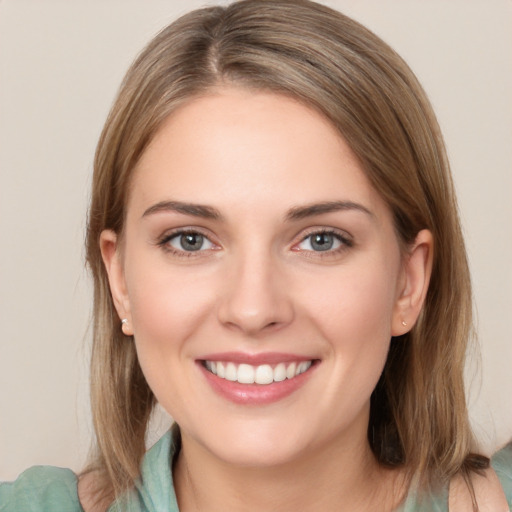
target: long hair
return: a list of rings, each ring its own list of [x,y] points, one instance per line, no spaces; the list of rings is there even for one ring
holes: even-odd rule
[[[138,364],[134,344],[127,341],[120,328],[120,320],[114,307],[99,247],[100,232],[109,228],[122,237],[131,172],[162,123],[179,105],[224,84],[288,95],[317,110],[337,128],[362,164],[367,177],[392,211],[397,236],[404,253],[422,228],[432,231],[435,246],[431,283],[419,321],[409,333],[393,339],[384,371],[371,399],[368,439],[376,458],[382,465],[402,467],[411,475],[418,475],[423,489],[447,482],[453,475],[483,468],[488,462],[485,457],[471,454],[474,444],[465,403],[463,372],[466,348],[472,330],[472,297],[468,267],[451,176],[440,129],[427,97],[410,68],[388,45],[360,24],[327,7],[305,0],[243,0],[224,7],[203,8],[185,15],[159,33],[140,54],[127,73],[105,125],[96,152],[87,237],[87,258],[94,280],[94,326],[91,371],[91,400],[98,452],[91,466],[101,477],[98,492],[115,497],[128,489],[136,478],[145,449],[145,432],[155,400]]]

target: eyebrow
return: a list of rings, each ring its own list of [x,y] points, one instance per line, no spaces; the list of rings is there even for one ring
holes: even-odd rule
[[[318,215],[340,211],[348,211],[353,210],[358,211],[373,217],[374,215],[370,210],[361,204],[350,201],[327,201],[303,206],[299,206],[289,209],[285,216],[285,221],[295,221]],[[173,212],[211,220],[223,220],[221,213],[214,207],[199,204],[176,201],[162,201],[146,209],[142,216],[143,218],[161,212]]]
[[[222,216],[218,210],[210,206],[176,201],[164,201],[157,203],[149,208],[143,213],[142,217],[146,217],[153,214],[161,212],[174,212],[201,218],[216,220],[222,220]]]
[[[287,213],[285,217],[287,221],[294,221],[318,215],[340,211],[348,211],[353,210],[361,212],[368,215],[373,218],[374,214],[367,208],[361,204],[350,201],[329,201],[327,202],[316,203],[308,205],[293,207]]]

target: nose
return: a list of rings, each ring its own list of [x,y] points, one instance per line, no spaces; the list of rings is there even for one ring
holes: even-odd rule
[[[240,331],[247,335],[254,337],[264,333],[278,330],[291,323],[294,317],[294,308],[283,271],[279,264],[271,254],[262,254],[263,251],[253,252],[249,255],[235,258],[231,261],[218,306],[218,319],[226,327]]]

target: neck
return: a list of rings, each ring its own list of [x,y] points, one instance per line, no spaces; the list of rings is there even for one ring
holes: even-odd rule
[[[246,512],[269,510],[282,512],[343,511],[359,512],[370,510],[392,511],[403,496],[403,482],[398,472],[384,469],[379,466],[372,453],[365,437],[358,443],[351,443],[348,448],[341,443],[333,443],[319,448],[297,459],[280,465],[260,467],[245,467],[235,466],[218,459],[204,448],[185,436],[183,440],[182,448],[174,469],[174,480],[180,511],[185,512],[231,510]]]

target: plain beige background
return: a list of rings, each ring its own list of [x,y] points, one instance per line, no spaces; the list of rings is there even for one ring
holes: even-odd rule
[[[25,467],[39,463],[81,468],[91,435],[87,398],[87,364],[89,341],[90,290],[82,250],[88,190],[94,147],[117,87],[131,60],[156,31],[178,15],[205,3],[201,1],[121,0],[0,0],[0,479],[12,479]],[[482,356],[479,371],[474,363],[468,368],[469,400],[473,424],[485,450],[489,451],[512,436],[512,229],[512,2],[508,0],[352,0],[324,2],[358,19],[390,43],[409,62],[430,95],[445,135],[457,186],[473,276]],[[166,421],[159,418],[150,437],[155,440]]]

